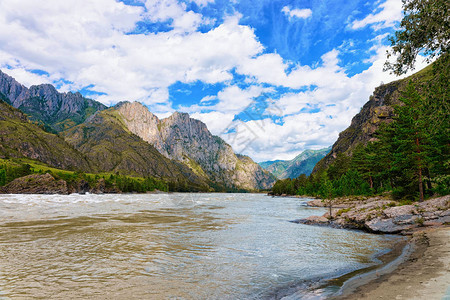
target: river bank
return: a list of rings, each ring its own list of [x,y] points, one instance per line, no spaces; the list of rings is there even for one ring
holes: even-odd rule
[[[450,227],[444,227],[442,228],[433,228],[415,232],[410,242],[405,248],[402,254],[395,260],[381,268],[371,272],[357,276],[345,282],[339,295],[332,298],[341,300],[380,299],[450,299]]]
[[[450,299],[450,196],[448,195],[409,205],[403,205],[388,198],[379,197],[355,199],[351,201],[347,199],[340,199],[334,202],[331,212],[321,216],[311,216],[307,218],[295,220],[294,223],[349,229],[356,229],[374,233],[406,235],[410,237],[409,243],[398,245],[383,257],[378,258],[384,263],[379,267],[373,270],[367,269],[335,279],[337,285],[343,285],[333,299]],[[308,201],[308,206],[317,207],[325,207],[324,203],[319,199]]]

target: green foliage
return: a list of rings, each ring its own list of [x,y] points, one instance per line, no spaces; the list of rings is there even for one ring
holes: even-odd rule
[[[11,162],[7,162],[3,161],[3,164],[0,165],[0,186],[2,186],[12,181],[16,178],[25,176],[29,175],[33,173],[30,165],[28,164],[24,164]]]
[[[400,75],[413,68],[414,63],[418,54],[422,52],[428,57],[429,62],[433,57],[448,54],[450,47],[450,20],[448,16],[450,5],[448,0],[403,0],[403,6],[404,16],[400,25],[401,29],[395,32],[394,36],[390,37],[392,47],[392,51],[388,53],[388,57],[395,54],[397,57],[395,63],[386,62],[385,69],[392,70],[395,74]]]
[[[327,171],[328,175],[331,180],[336,180],[340,178],[348,169],[350,165],[351,158],[345,154],[343,153],[339,153],[336,158],[333,164],[329,167]]]
[[[4,168],[0,168],[0,186],[2,186],[6,184],[6,170]]]
[[[142,193],[157,190],[169,192],[169,184],[164,180],[152,177],[134,177],[122,175],[116,175],[107,173],[97,174],[89,174],[77,171],[75,172],[51,168],[36,164],[29,164],[21,161],[1,160],[0,169],[0,187],[18,178],[32,174],[42,174],[49,173],[58,180],[62,179],[67,182],[68,186],[72,187],[76,190],[80,183],[85,182],[89,190],[97,188],[101,182],[103,183],[106,191],[111,191],[129,193],[137,192]],[[179,183],[172,183],[172,191],[182,191],[187,188],[181,188]]]

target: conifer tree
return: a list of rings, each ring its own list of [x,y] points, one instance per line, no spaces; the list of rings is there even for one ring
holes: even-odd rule
[[[392,124],[392,139],[391,144],[393,148],[394,158],[393,169],[400,174],[400,184],[407,193],[407,187],[411,184],[418,186],[419,197],[419,201],[423,201],[424,197],[423,178],[423,171],[427,166],[427,154],[429,142],[429,136],[427,132],[427,117],[424,115],[423,100],[421,96],[417,91],[414,83],[411,80],[406,87],[401,99],[404,104],[396,106],[395,111],[396,115],[395,120]]]

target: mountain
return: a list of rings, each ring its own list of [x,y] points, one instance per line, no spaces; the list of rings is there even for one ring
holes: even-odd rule
[[[30,122],[25,114],[9,105],[4,101],[0,100],[0,158],[28,158],[40,161],[55,167],[70,170],[80,170],[82,171],[95,170],[95,166],[89,162],[85,156],[76,150],[63,139],[57,135],[44,131],[43,128],[34,123]]]
[[[197,175],[205,178],[228,189],[244,189],[248,190],[267,189],[273,185],[275,178],[268,172],[264,170],[249,157],[235,154],[231,146],[222,139],[211,134],[204,123],[191,117],[186,113],[176,112],[169,117],[161,120],[154,115],[142,104],[135,102],[123,102],[116,105],[115,109],[122,119],[127,129],[155,147],[164,156],[182,163],[190,167]]]
[[[382,123],[390,123],[394,114],[394,106],[402,103],[399,99],[403,90],[410,80],[417,82],[423,82],[430,80],[432,68],[431,65],[422,70],[406,78],[382,85],[376,88],[372,96],[370,96],[369,101],[363,106],[358,114],[354,116],[349,127],[340,133],[338,139],[333,145],[331,150],[323,159],[318,162],[314,168],[313,173],[325,169],[332,164],[339,154],[344,154],[351,157],[353,149],[359,144],[366,144],[370,141],[375,139],[374,134]]]
[[[128,175],[149,176],[168,179],[177,183],[177,186],[185,186],[187,190],[209,190],[207,182],[202,178],[190,170],[187,166],[167,158],[162,155],[151,145],[127,129],[124,122],[121,117],[114,108],[110,108],[97,113],[82,124],[76,126],[64,132],[63,133],[67,142],[72,145],[103,171]]]
[[[0,71],[0,98],[28,115],[29,119],[36,123],[31,131],[40,128],[40,133],[47,135],[39,141],[49,141],[49,147],[64,137],[67,146],[90,166],[83,166],[82,170],[94,171],[113,172],[125,175],[165,178],[179,186],[192,186],[192,190],[209,190],[209,186],[218,191],[269,189],[277,178],[252,161],[249,157],[235,154],[231,146],[220,138],[211,134],[203,122],[191,118],[186,114],[177,112],[167,118],[160,120],[141,104],[125,102],[109,108],[98,102],[84,97],[79,93],[59,93],[52,85],[46,84],[32,86],[28,88],[19,83],[15,79]],[[66,158],[60,156],[68,151],[62,151],[51,159],[50,155],[45,155],[46,159],[34,158],[54,166],[76,168],[82,167],[74,163],[70,164],[60,162]],[[1,147],[9,147],[9,154],[15,146],[14,135],[9,131],[7,135],[8,143]],[[28,145],[35,142],[34,132],[27,141]],[[37,156],[29,154],[22,156],[31,157]],[[58,133],[60,137],[50,133]]]
[[[309,175],[312,171],[317,162],[321,160],[324,156],[328,154],[332,147],[322,149],[318,150],[306,150],[291,160],[281,160],[261,162],[260,165],[262,167],[273,174],[279,179],[291,178],[295,178],[302,174]]]
[[[0,98],[7,99],[10,104],[30,116],[30,119],[41,122],[46,126],[57,132],[62,131],[82,123],[91,115],[97,111],[106,109],[106,106],[94,100],[83,97],[80,93],[59,93],[54,86],[47,84],[35,85],[28,88],[16,81],[15,79],[0,71]]]

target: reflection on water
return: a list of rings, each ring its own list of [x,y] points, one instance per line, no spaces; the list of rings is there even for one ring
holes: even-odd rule
[[[375,264],[373,254],[387,248],[395,241],[396,237],[369,235],[364,233],[301,225],[288,222],[293,219],[323,213],[324,210],[305,207],[302,200],[293,198],[273,198],[258,194],[148,194],[144,195],[72,195],[68,196],[8,195],[0,196],[0,298],[47,298],[68,299],[72,298],[123,299],[226,299],[271,297],[288,288],[304,289],[311,280],[337,275]]]

